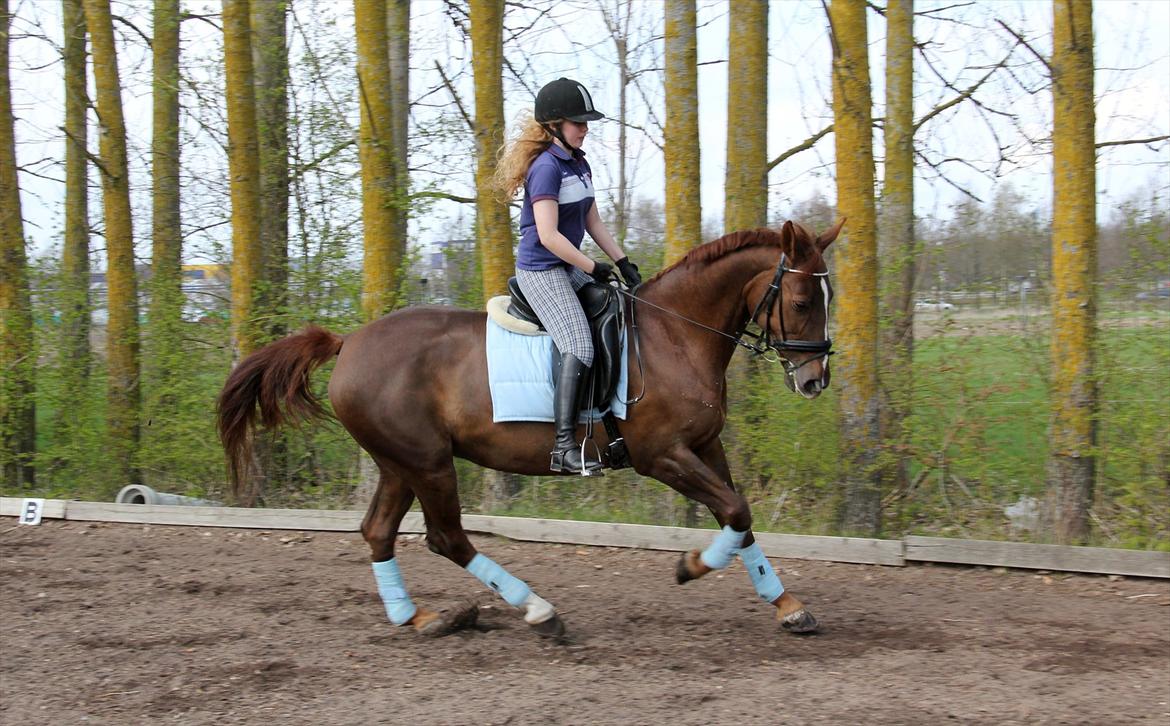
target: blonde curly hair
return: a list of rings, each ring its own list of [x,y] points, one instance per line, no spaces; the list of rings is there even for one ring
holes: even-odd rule
[[[524,183],[531,164],[537,157],[552,145],[554,138],[545,127],[530,116],[524,118],[517,135],[504,144],[499,151],[496,169],[493,175],[493,185],[505,201],[510,201]],[[547,124],[552,125],[560,124],[560,119]]]

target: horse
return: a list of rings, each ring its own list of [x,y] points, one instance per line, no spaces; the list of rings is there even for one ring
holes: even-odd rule
[[[428,548],[472,573],[519,610],[537,635],[560,638],[565,628],[554,607],[472,545],[461,525],[454,457],[493,469],[527,475],[548,475],[552,424],[537,422],[493,423],[485,353],[486,313],[439,306],[401,308],[344,336],[314,326],[269,344],[242,360],[228,376],[217,403],[218,428],[234,493],[241,498],[249,479],[251,433],[259,423],[268,428],[328,415],[308,383],[312,370],[336,357],[327,392],[336,418],[375,462],[380,479],[361,526],[388,618],[397,625],[411,625],[422,635],[442,634],[467,624],[469,613],[443,614],[413,604],[394,558],[399,525],[416,498],[422,507]],[[679,585],[726,566],[739,554],[761,598],[774,605],[781,628],[792,633],[816,632],[818,621],[799,599],[785,589],[751,534],[751,511],[745,498],[736,491],[720,437],[727,415],[726,369],[737,345],[775,354],[784,362],[786,385],[807,399],[815,398],[829,383],[828,307],[832,294],[823,253],[839,234],[844,220],[819,235],[789,220],[779,230],[764,228],[734,232],[692,250],[622,299],[640,345],[629,345],[629,391],[643,390],[620,426],[632,467],[708,508],[722,529],[707,549],[682,553],[675,572]],[[754,344],[744,340],[749,321],[760,326]],[[597,431],[600,447],[608,442],[607,434]]]

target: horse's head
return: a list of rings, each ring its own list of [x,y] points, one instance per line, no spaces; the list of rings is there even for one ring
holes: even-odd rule
[[[780,230],[782,255],[775,269],[760,274],[749,288],[748,301],[754,322],[764,330],[766,342],[785,362],[785,381],[788,387],[806,398],[813,399],[830,384],[829,360],[831,341],[828,334],[828,307],[833,295],[822,253],[837,237],[844,223],[843,219],[833,227],[817,236],[802,225],[787,221]]]

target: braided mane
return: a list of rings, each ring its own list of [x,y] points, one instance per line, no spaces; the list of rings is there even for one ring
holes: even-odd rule
[[[733,232],[692,249],[681,259],[661,271],[650,280],[655,280],[677,268],[708,263],[738,250],[754,247],[782,247],[782,239],[779,231],[768,228],[758,228]],[[815,237],[804,225],[793,223],[803,238],[812,241]],[[798,255],[798,250],[786,250],[792,259]]]

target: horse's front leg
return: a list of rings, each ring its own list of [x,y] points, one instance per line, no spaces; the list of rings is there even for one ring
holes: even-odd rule
[[[695,451],[682,446],[663,461],[663,473],[674,477],[662,480],[685,495],[707,506],[724,529],[705,551],[692,550],[682,555],[676,570],[676,579],[681,584],[703,576],[712,570],[725,568],[735,554],[740,556],[759,596],[777,608],[777,617],[784,629],[796,633],[809,633],[817,631],[818,623],[802,602],[786,590],[750,531],[750,509],[745,499],[735,491],[721,442],[717,438]]]

